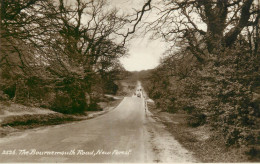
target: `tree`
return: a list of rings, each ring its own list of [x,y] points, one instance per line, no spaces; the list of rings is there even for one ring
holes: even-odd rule
[[[98,76],[100,61],[105,60],[109,63],[121,56],[125,54],[125,49],[116,38],[117,36],[116,32],[121,29],[124,24],[119,18],[116,10],[105,10],[105,1],[101,0],[102,1],[81,1],[79,0],[75,1],[75,5],[65,5],[64,1],[60,0],[58,6],[53,8],[53,12],[58,15],[56,22],[59,22],[59,28],[58,35],[56,35],[56,41],[52,47],[52,51],[59,49],[58,55],[60,60],[59,60],[62,64],[60,68],[64,67],[67,71],[59,71],[59,75],[61,72],[61,76],[73,76],[81,81],[82,88],[85,88],[87,96],[91,104],[92,98],[92,87],[97,83],[94,79]],[[52,71],[57,73],[57,69],[52,69],[56,67],[50,67]]]
[[[41,47],[41,40],[45,34],[47,28],[49,24],[47,23],[48,18],[44,17],[43,13],[47,11],[46,7],[49,1],[36,0],[20,1],[10,1],[2,0],[1,3],[1,11],[0,34],[0,59],[1,81],[5,82],[3,87],[8,90],[12,90],[14,93],[9,93],[11,97],[15,99],[17,97],[13,96],[17,91],[19,87],[16,86],[20,84],[19,79],[29,79],[30,77],[42,75],[43,71],[41,65],[42,65],[38,51],[40,51],[39,47]]]
[[[194,116],[188,121],[191,126],[199,126],[206,123],[210,125],[217,131],[224,135],[226,146],[234,145],[247,147],[247,151],[251,151],[252,156],[257,156],[259,151],[259,100],[255,100],[259,97],[259,54],[259,2],[252,0],[214,0],[182,1],[174,0],[159,2],[162,6],[157,7],[159,18],[152,22],[148,23],[146,30],[153,32],[154,37],[162,37],[168,42],[173,44],[166,53],[159,66],[154,70],[150,80],[148,88],[149,94],[155,101],[158,107],[164,110],[175,112],[178,110],[186,111]]]
[[[111,71],[116,67],[118,57],[126,54],[126,50],[124,46],[125,41],[123,36],[119,34],[126,23],[118,13],[116,9],[108,8],[105,0],[100,0],[96,1],[92,0],[82,0],[68,1],[62,0],[56,1],[50,0],[44,1],[40,0],[20,1],[14,1],[8,2],[4,0],[1,3],[1,48],[1,54],[0,58],[1,74],[5,71],[9,70],[13,72],[13,78],[8,80],[13,82],[15,94],[20,95],[18,91],[25,91],[21,88],[27,87],[28,95],[32,90],[28,89],[27,82],[35,78],[44,81],[41,85],[35,88],[48,87],[53,88],[51,92],[56,92],[57,101],[63,98],[58,94],[67,96],[66,98],[74,101],[67,101],[73,104],[83,104],[83,106],[77,106],[82,109],[91,103],[92,91],[92,87],[96,84],[95,78],[100,76],[100,69]],[[84,105],[83,101],[88,103]]]
[[[153,8],[158,10],[158,18],[152,22],[147,22],[147,31],[152,31],[155,37],[163,37],[167,42],[184,41],[188,44],[188,48],[200,62],[202,60],[207,57],[206,49],[211,54],[216,54],[223,48],[232,46],[237,39],[239,34],[247,27],[251,27],[256,25],[260,16],[259,8],[255,7],[259,4],[256,0],[214,0],[174,0],[170,1],[162,1],[155,4],[161,7],[151,6]]]

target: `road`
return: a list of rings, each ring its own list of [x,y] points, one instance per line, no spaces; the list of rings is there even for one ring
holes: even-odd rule
[[[105,114],[92,119],[67,124],[41,128],[34,130],[29,130],[11,137],[0,139],[0,162],[71,162],[75,163],[82,162],[110,162],[108,163],[118,162],[197,162],[192,154],[182,147],[166,129],[161,122],[155,119],[149,111],[145,109],[145,99],[133,95],[132,97],[125,97],[122,101],[116,108]],[[137,90],[141,88],[140,82],[138,83]]]

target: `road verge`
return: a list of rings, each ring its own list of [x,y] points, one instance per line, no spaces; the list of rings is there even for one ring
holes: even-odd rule
[[[13,133],[17,132],[21,132],[27,129],[32,129],[45,126],[49,126],[69,123],[72,122],[85,120],[94,118],[104,114],[115,108],[123,99],[110,99],[110,101],[106,102],[101,105],[103,110],[101,111],[87,111],[83,114],[64,114],[52,111],[44,108],[30,107],[19,104],[17,104],[10,102],[8,103],[4,102],[0,102],[1,109],[0,112],[0,138],[5,137]]]
[[[197,127],[189,127],[188,122],[189,115],[185,113],[170,113],[161,111],[156,108],[154,102],[147,102],[148,107],[149,111],[153,114],[154,119],[161,122],[165,125],[167,130],[173,135],[175,139],[179,141],[187,150],[192,151],[197,159],[202,162],[222,162],[226,163],[235,162],[256,162],[255,159],[250,159],[245,153],[245,148],[230,147],[226,147],[224,143],[224,138],[220,137],[223,136],[218,132],[213,130],[210,126],[206,125],[201,126]]]

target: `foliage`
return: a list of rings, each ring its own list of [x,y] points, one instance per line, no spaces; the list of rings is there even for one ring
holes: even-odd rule
[[[114,82],[123,75],[120,74],[125,71],[119,63],[118,58],[126,54],[127,50],[124,45],[126,41],[126,37],[124,34],[124,27],[128,21],[125,16],[119,13],[117,9],[110,7],[106,0],[78,0],[70,1],[60,0],[56,1],[52,0],[30,0],[12,1],[2,0],[0,8],[1,8],[0,49],[1,53],[0,58],[0,87],[1,91],[14,101],[29,105],[34,105],[48,107],[54,110],[66,113],[80,113],[97,103],[94,97],[92,97],[94,92],[99,92],[100,95],[105,92],[115,94],[118,88]]]
[[[176,73],[171,74],[169,70],[168,64],[163,63],[156,69],[152,73],[149,79],[149,86],[145,80],[143,82],[148,91],[150,97],[155,100],[157,107],[165,111],[176,112],[181,109],[194,115],[187,120],[191,126],[197,126],[202,125],[205,123],[209,124],[217,130],[221,131],[226,139],[226,145],[230,146],[233,145],[245,145],[250,146],[257,145],[260,143],[259,136],[260,122],[259,105],[259,99],[254,98],[254,95],[259,95],[259,80],[260,76],[259,71],[259,56],[255,56],[249,53],[248,49],[238,48],[243,46],[238,45],[236,49],[227,49],[216,56],[212,56],[203,66],[193,61],[193,67],[195,68],[189,70],[188,76],[184,77],[181,76]],[[178,65],[187,64],[185,61],[178,63]],[[172,54],[171,58],[176,58],[176,56]]]
[[[256,0],[205,0],[197,0],[193,1],[185,0],[184,1],[180,0],[173,1],[161,0],[163,1],[153,2],[151,8],[157,11],[156,20],[150,22],[146,22],[146,31],[151,31],[155,38],[161,37],[175,47],[176,42],[182,42],[182,45],[191,51],[195,57],[199,62],[203,62],[207,58],[209,54],[215,53],[225,47],[230,47],[233,45],[245,27],[250,27],[250,31],[258,24],[260,16],[259,11],[259,2]]]
[[[259,7],[259,2],[252,0],[232,0],[228,1],[216,0],[209,0],[207,1],[161,1],[157,3],[152,3],[151,8],[158,11],[156,20],[152,22],[145,22],[147,32],[152,32],[155,38],[161,37],[172,46],[167,50],[158,67],[152,71],[150,77],[142,80],[150,97],[155,100],[157,107],[165,111],[176,112],[180,110],[185,111],[193,115],[188,120],[191,126],[198,126],[206,123],[211,125],[217,130],[221,131],[225,138],[227,146],[235,145],[251,147],[260,144],[260,137],[259,93],[260,95],[259,80],[260,76],[259,71],[259,40],[260,36],[259,29],[260,26],[259,21],[260,16]],[[159,4],[156,8],[154,4]]]

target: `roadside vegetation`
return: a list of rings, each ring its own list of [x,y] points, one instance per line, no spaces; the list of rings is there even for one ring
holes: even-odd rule
[[[201,162],[213,163],[220,162],[228,163],[229,162],[255,162],[259,161],[256,154],[252,155],[244,152],[250,150],[246,147],[242,147],[232,146],[227,147],[225,143],[225,138],[221,131],[217,131],[208,124],[201,125],[196,127],[190,126],[189,121],[193,114],[188,114],[184,111],[180,111],[172,113],[166,111],[162,111],[161,109],[156,107],[155,103],[148,102],[148,107],[149,111],[153,113],[153,117],[158,121],[162,122],[165,126],[168,131],[173,135],[176,140],[184,146],[187,150],[191,151],[196,159]]]
[[[112,95],[106,94],[102,97],[99,98],[97,105],[98,105],[98,109],[85,111],[84,113],[80,113],[66,114],[54,111],[47,108],[38,107],[19,104],[11,101],[0,101],[0,137],[4,137],[10,135],[15,132],[20,132],[27,129],[31,129],[40,127],[45,126],[49,126],[56,125],[78,121],[95,118],[97,116],[102,115],[117,107],[120,102],[122,101],[124,96],[130,96],[134,92],[134,88],[137,83],[126,79],[121,81],[117,81],[118,85],[120,86],[116,95]]]
[[[238,148],[250,157],[259,160],[260,152],[260,61],[260,19],[260,5],[258,0],[207,0],[159,1],[147,0],[141,10],[128,15],[120,13],[117,9],[113,8],[104,0],[77,0],[73,1],[59,0],[25,0],[15,1],[1,0],[0,57],[0,101],[5,102],[19,103],[26,106],[47,108],[53,111],[65,114],[83,114],[87,111],[98,111],[104,109],[100,103],[105,101],[104,94],[112,94],[129,95],[128,91],[133,89],[135,85],[128,85],[119,81],[127,77],[139,78],[148,94],[155,102],[156,108],[166,112],[187,114],[187,124],[191,127],[198,128],[208,125],[213,132],[212,136],[223,138],[223,144],[228,148],[233,147]],[[134,33],[139,27],[145,28],[145,33],[152,33],[152,39],[161,38],[170,44],[169,49],[164,53],[159,66],[155,69],[132,74],[126,71],[119,62],[119,58],[128,54],[125,44],[129,35]],[[34,123],[34,118],[27,116],[28,120],[21,121],[17,120],[2,122],[4,126],[13,126]],[[141,21],[144,14],[157,10],[157,19],[151,22]],[[39,116],[44,122],[59,122],[59,118],[53,121],[51,117],[47,120]],[[71,120],[67,116],[63,120]],[[122,85],[128,87],[122,89]]]
[[[119,58],[127,55],[127,49],[125,45],[129,39],[127,37],[135,31],[135,25],[137,21],[135,15],[129,15],[121,13],[105,0],[22,0],[16,1],[2,0],[0,6],[1,15],[0,16],[0,110],[1,136],[4,136],[10,132],[20,129],[34,128],[38,126],[59,124],[93,117],[94,113],[101,111],[106,111],[114,107],[121,101],[120,96],[129,94],[130,88],[126,89],[130,83],[121,81],[129,74],[123,67],[119,61]],[[119,98],[115,98],[119,94]]]
[[[13,1],[3,0],[0,7],[1,11],[0,46],[0,101],[10,101],[28,106],[48,108],[54,111],[66,114],[82,114],[86,111],[102,110],[98,104],[102,99],[105,94],[116,94],[119,89],[120,82],[128,73],[119,62],[120,57],[127,55],[127,49],[125,45],[128,40],[127,38],[135,29],[135,15],[130,16],[119,12],[116,8],[110,6],[106,0],[74,0],[70,1],[64,0],[29,0]]]
[[[237,147],[246,154],[259,160],[260,151],[260,63],[259,36],[260,19],[259,2],[252,0],[213,1],[176,1],[169,3],[166,1],[159,2],[161,7],[156,21],[146,23],[146,30],[152,33],[154,38],[162,38],[167,42],[172,45],[164,54],[158,67],[152,70],[144,71],[139,73],[142,83],[150,98],[154,100],[156,107],[162,111],[166,111],[172,113],[185,113],[191,117],[187,117],[187,124],[194,128],[209,125],[214,133],[215,137],[225,138],[222,140],[226,148]]]

